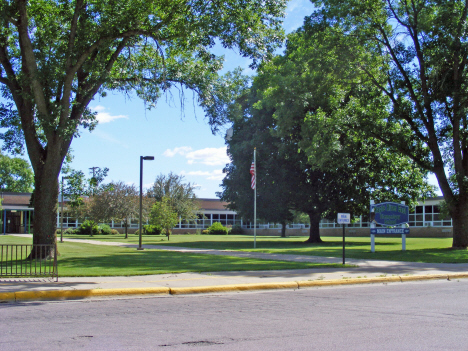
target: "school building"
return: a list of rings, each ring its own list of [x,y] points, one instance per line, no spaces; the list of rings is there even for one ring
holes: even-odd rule
[[[173,230],[173,234],[195,233],[207,228],[215,222],[219,222],[225,226],[240,226],[246,234],[253,234],[253,223],[245,222],[233,211],[226,209],[227,203],[223,202],[218,199],[198,199],[201,210],[197,220],[189,223],[181,219]],[[410,233],[407,237],[452,237],[452,222],[450,218],[442,218],[439,207],[442,197],[429,198],[418,204],[414,211],[410,212],[409,219]],[[2,201],[2,209],[1,213],[3,234],[18,233],[32,233],[34,225],[34,209],[30,207],[30,193],[5,193],[0,194]],[[347,227],[347,236],[370,236],[370,227],[367,216],[360,216]],[[334,221],[323,219],[320,224],[322,236],[342,236],[341,226]],[[257,222],[256,235],[281,235],[281,225],[276,223],[267,223]],[[286,232],[287,236],[309,235],[310,224],[302,223],[292,223],[287,225]],[[82,221],[72,216],[66,209],[66,200],[63,223],[64,229],[79,227]],[[124,223],[119,221],[112,221],[107,225],[120,232],[124,232]],[[131,220],[129,224],[129,233],[138,230],[138,218]],[[60,205],[57,212],[57,228],[60,228]]]

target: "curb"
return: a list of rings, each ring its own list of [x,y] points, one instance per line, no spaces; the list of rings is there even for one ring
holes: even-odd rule
[[[357,278],[337,280],[323,280],[303,281],[264,283],[236,284],[230,285],[173,288],[165,287],[141,288],[101,289],[65,290],[24,291],[0,293],[0,301],[54,300],[81,299],[94,297],[134,295],[179,295],[209,293],[252,291],[259,290],[298,289],[315,287],[347,285],[370,284],[377,283],[404,282],[430,280],[447,280],[468,278],[468,273],[454,273],[450,274],[439,274],[407,276],[397,276],[366,278]]]

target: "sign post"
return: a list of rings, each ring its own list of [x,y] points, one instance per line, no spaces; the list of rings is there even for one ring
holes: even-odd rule
[[[342,250],[343,266],[345,263],[345,226],[346,224],[350,224],[350,214],[348,213],[338,213],[338,215],[337,220],[338,224],[342,224],[343,232],[342,239],[342,243],[343,247]]]

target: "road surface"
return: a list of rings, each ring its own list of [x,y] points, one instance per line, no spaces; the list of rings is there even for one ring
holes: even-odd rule
[[[14,303],[0,303],[0,350],[174,350],[360,350],[468,350],[468,280],[453,280],[410,283],[397,283],[281,291],[254,292],[116,299],[101,299],[78,301]]]

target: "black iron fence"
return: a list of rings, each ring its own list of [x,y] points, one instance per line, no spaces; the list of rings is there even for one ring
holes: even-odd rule
[[[7,245],[0,245],[0,277],[55,277],[58,281],[57,258],[56,244],[48,245],[20,245],[11,244]]]

